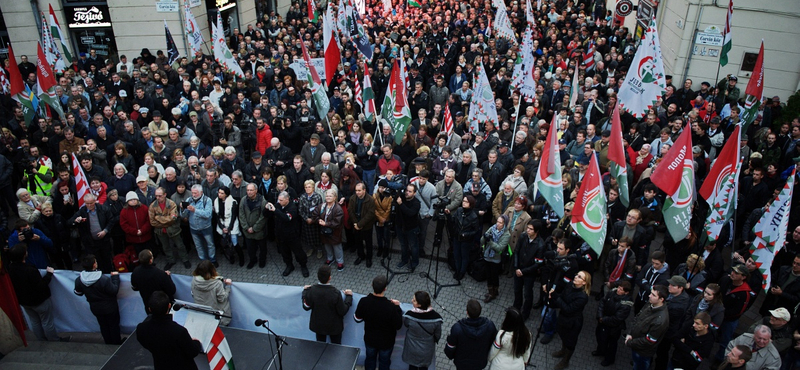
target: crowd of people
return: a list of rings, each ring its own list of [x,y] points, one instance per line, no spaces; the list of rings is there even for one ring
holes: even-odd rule
[[[547,0],[533,10],[536,95],[529,100],[510,84],[520,51],[516,44],[489,31],[495,14],[490,1],[447,1],[415,7],[367,0],[363,23],[375,55],[367,61],[350,37],[340,37],[343,61],[328,79],[329,112],[321,112],[306,81],[298,79],[290,64],[302,58],[302,42],[312,57],[323,56],[322,24],[308,21],[305,3],[294,2],[285,16],[270,13],[244,30],[233,29],[229,40],[246,78],[235,78],[208,55],[186,57],[170,63],[162,51],[104,61],[95,53],[81,54],[58,80],[56,91],[65,116],[38,114],[29,123],[21,106],[2,94],[3,119],[0,137],[0,221],[19,301],[34,320],[37,338],[58,340],[48,311],[51,268],[83,270],[74,291],[87,296],[108,343],[119,343],[119,312],[115,302],[119,271],[155,275],[166,286],[141,292],[145,304],[155,290],[170,293],[168,270],[178,262],[190,269],[190,254],[198,253],[192,288],[194,298],[225,311],[230,282],[215,271],[223,259],[249,269],[266,267],[268,246],[275,244],[289,276],[298,266],[303,277],[309,277],[308,260],[316,258],[343,272],[346,253],[356,253],[353,265],[371,268],[375,259],[388,257],[397,238],[400,260],[393,268],[415,271],[422,257],[436,252],[427,241],[429,226],[443,221],[453,278],[462,281],[480,259],[487,281],[486,303],[496,300],[504,283],[513,284],[514,301],[499,332],[482,328],[479,302],[468,303],[469,318],[452,331],[445,351],[459,369],[482,368],[487,362],[452,354],[479,345],[466,339],[477,330],[497,340],[481,347],[494,368],[516,368],[527,359],[533,338],[525,325],[534,310],[543,310],[542,344],[561,339],[557,369],[567,368],[578,343],[584,318],[597,320],[597,350],[604,367],[615,363],[619,342],[633,352],[634,369],[665,368],[695,369],[704,361],[721,363],[722,368],[791,369],[800,365],[800,337],[795,309],[800,301],[800,212],[790,215],[787,242],[772,264],[772,281],[759,312],[765,319],[749,329],[737,324],[762,292],[762,274],[749,254],[755,224],[800,159],[800,118],[783,116],[780,97],[767,99],[741,139],[742,167],[736,221],[726,223],[718,240],[708,241],[703,230],[709,205],[697,196],[688,237],[673,241],[662,222],[665,194],[652,183],[651,174],[683,130],[691,130],[696,188],[702,185],[713,161],[740,121],[744,95],[734,74],[699,84],[666,76],[666,92],[641,121],[622,111],[623,137],[631,186],[629,208],[622,204],[616,180],[607,173],[611,115],[618,103],[617,94],[637,47],[632,32],[618,23],[602,1]],[[382,296],[387,284],[375,280],[372,294],[356,308],[356,319],[389,331],[409,325],[403,359],[414,368],[426,368],[442,332],[425,291],[413,295],[414,311],[402,314]],[[577,191],[593,155],[598,159],[608,199],[608,230],[605,248],[598,255],[569,225]],[[379,118],[367,120],[356,85],[368,73],[380,112],[395,61],[402,54],[408,68],[408,104],[414,118],[406,132],[396,132]],[[562,218],[539,193],[534,182],[548,131],[557,130],[565,204]],[[330,270],[318,271],[319,284],[305,289],[303,307],[312,311],[312,326],[320,340],[341,341],[341,326],[316,312],[315,305],[339,297],[336,313],[345,312],[353,298],[328,289]],[[470,103],[478,67],[482,65],[494,92],[498,122],[480,122],[478,131],[470,130]],[[393,336],[365,336],[369,368],[387,368]],[[526,29],[526,1],[506,1],[512,29],[520,36]],[[27,84],[36,84],[34,65],[23,56],[16,71],[5,65],[6,75],[20,73]],[[375,324],[372,310],[390,312],[397,320]],[[591,297],[599,300],[596,316],[584,311]],[[452,136],[444,129],[447,109],[453,118]],[[155,253],[166,262],[160,269],[151,264]],[[35,268],[49,271],[43,278],[33,278]],[[76,184],[76,165],[86,180]]]

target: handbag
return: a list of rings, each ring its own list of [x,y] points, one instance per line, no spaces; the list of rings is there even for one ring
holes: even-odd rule
[[[332,235],[333,233],[333,229],[329,227],[322,227],[321,231],[323,235]]]
[[[488,268],[487,264],[489,263],[483,257],[472,262],[469,269],[469,275],[474,279],[479,282],[486,281],[488,273]]]

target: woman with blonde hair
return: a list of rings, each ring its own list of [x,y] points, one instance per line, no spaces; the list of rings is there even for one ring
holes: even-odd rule
[[[706,282],[707,276],[705,269],[705,263],[703,259],[699,257],[699,255],[693,253],[688,256],[685,263],[681,263],[675,270],[675,274],[684,277],[687,282],[685,290],[689,295],[694,296],[702,292]]]
[[[210,260],[202,260],[192,273],[193,277],[191,284],[191,292],[196,304],[212,307],[213,309],[222,311],[224,315],[231,316],[231,307],[229,297],[231,290],[230,286],[232,283],[231,279],[224,279],[217,271],[213,264]],[[231,322],[231,317],[223,317],[219,320],[221,325],[226,326]]]
[[[585,271],[579,271],[572,281],[572,285],[564,289],[562,292],[550,297],[551,307],[548,309],[559,309],[559,313],[557,321],[557,331],[562,341],[562,346],[560,350],[553,353],[552,356],[562,360],[553,368],[559,370],[564,369],[569,366],[569,362],[577,344],[583,324],[583,310],[588,302],[588,298],[591,292],[591,275]]]

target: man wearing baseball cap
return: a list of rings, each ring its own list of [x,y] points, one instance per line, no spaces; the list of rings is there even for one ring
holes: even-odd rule
[[[790,348],[793,342],[793,331],[791,325],[787,325],[791,319],[791,313],[785,308],[781,307],[773,310],[769,310],[769,315],[753,323],[747,331],[749,333],[753,333],[757,325],[764,325],[770,328],[772,332],[772,342],[782,357]]]
[[[669,318],[669,325],[664,338],[658,345],[656,352],[655,370],[663,370],[667,368],[670,350],[672,347],[673,339],[681,335],[681,330],[684,325],[683,321],[686,310],[692,301],[692,297],[685,291],[688,282],[682,275],[675,275],[667,280],[669,296],[667,298],[667,307]]]
[[[722,350],[732,338],[735,330],[738,325],[739,319],[752,304],[756,295],[746,281],[750,274],[744,264],[738,264],[733,266],[729,275],[721,278],[719,282],[720,288],[720,292],[723,293],[723,303],[725,307],[725,313],[723,321],[718,331],[719,342],[721,346],[720,350],[717,354],[717,360],[722,361],[725,352]]]

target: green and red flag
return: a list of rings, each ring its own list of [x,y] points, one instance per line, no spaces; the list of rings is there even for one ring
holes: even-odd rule
[[[422,8],[421,7],[421,2],[420,4],[419,0],[408,0],[408,3],[410,7]]]
[[[37,44],[38,48],[37,63],[37,84],[38,88],[37,95],[40,101],[47,104],[51,109],[57,113],[62,122],[66,122],[66,119],[58,97],[55,91],[57,85],[53,70],[46,58],[41,44]]]
[[[560,217],[564,217],[564,207],[563,188],[560,156],[557,145],[557,134],[558,130],[555,117],[558,115],[554,115],[553,120],[550,126],[545,144],[542,150],[542,154],[536,176],[535,183],[540,194]]]
[[[763,62],[764,54],[764,43],[762,39],[760,50],[751,76],[745,91],[746,96],[744,110],[742,111],[741,118],[743,122],[743,130],[746,132],[749,126],[755,119],[758,114],[759,107],[762,101],[764,84],[764,66]]]
[[[610,173],[616,180],[618,185],[620,200],[625,207],[629,206],[630,189],[629,188],[627,166],[627,162],[625,158],[625,151],[623,147],[622,131],[622,127],[619,110],[619,105],[616,105],[612,115],[612,121],[611,136],[609,142],[608,156]]]
[[[796,167],[792,169],[791,173],[778,196],[767,206],[763,215],[753,229],[756,237],[750,249],[751,255],[763,277],[762,288],[766,291],[771,282],[771,267],[775,256],[784,246],[786,239],[796,172]]]
[[[571,224],[573,228],[582,239],[599,255],[601,255],[605,242],[607,227],[607,203],[601,175],[596,155],[591,155],[589,167],[583,178],[580,188],[575,201],[571,219]]]
[[[20,104],[23,111],[25,121],[29,128],[36,114],[36,108],[38,105],[38,99],[35,94],[23,80],[18,67],[11,45],[9,44],[8,49],[9,63],[9,76],[8,76],[10,87],[9,95],[14,100]]]
[[[656,186],[667,194],[667,198],[662,209],[666,226],[673,240],[683,240],[688,234],[691,217],[692,205],[694,198],[694,169],[691,140],[691,130],[684,129],[675,144],[666,154],[651,176],[652,181]]]
[[[368,64],[364,61],[364,81],[362,95],[362,99],[364,106],[364,111],[365,119],[370,122],[374,120],[377,113],[375,103],[375,96],[374,91],[372,87]]]
[[[733,7],[733,0],[730,0],[727,12],[727,16],[725,26],[723,32],[723,43],[721,52],[720,57],[720,65],[725,66],[728,62],[729,58],[728,55],[732,47],[732,36],[731,32]]]
[[[318,23],[320,15],[315,0],[307,0],[308,17],[309,21],[313,23]]]
[[[724,225],[729,221],[736,211],[736,190],[741,163],[740,156],[740,143],[741,133],[740,126],[737,124],[730,138],[726,143],[719,154],[698,193],[705,199],[709,206],[710,210],[704,229],[710,241],[717,240]]]
[[[330,109],[330,102],[321,80],[317,71],[313,64],[311,63],[311,59],[304,42],[301,42],[301,47],[305,66],[308,70],[307,77],[307,81],[316,105],[317,114],[320,120],[324,119]]]

